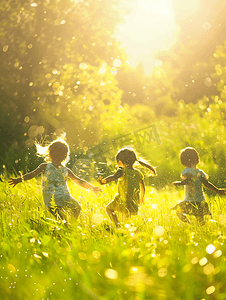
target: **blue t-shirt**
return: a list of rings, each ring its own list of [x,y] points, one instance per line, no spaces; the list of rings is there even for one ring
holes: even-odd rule
[[[185,194],[185,196],[184,201],[196,201],[198,202],[205,201],[205,198],[202,186],[202,183],[200,179],[203,178],[207,179],[208,177],[208,175],[206,174],[201,170],[197,168],[186,168],[182,171],[181,178],[184,179],[188,178],[188,174],[190,174],[191,178],[191,180],[188,184],[184,186]]]

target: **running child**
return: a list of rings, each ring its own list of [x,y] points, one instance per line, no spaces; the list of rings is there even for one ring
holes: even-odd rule
[[[187,215],[194,215],[200,225],[205,225],[204,215],[211,215],[208,205],[205,199],[205,196],[203,190],[203,185],[210,190],[220,195],[225,195],[226,189],[220,189],[216,187],[210,182],[208,180],[208,176],[202,170],[197,168],[199,161],[199,154],[194,148],[190,147],[186,147],[185,149],[181,150],[180,155],[180,160],[185,169],[183,170],[181,175],[182,181],[178,181],[171,183],[176,186],[184,185],[185,195],[184,200],[171,209],[176,210],[176,213],[180,220],[184,222],[190,223],[189,218],[188,220]]]
[[[72,179],[75,183],[84,188],[89,189],[96,193],[102,190],[100,187],[96,187],[82,179],[76,176],[70,169],[65,166],[69,158],[69,147],[67,143],[63,140],[54,140],[49,146],[43,147],[36,143],[37,154],[43,156],[47,162],[39,165],[35,170],[20,177],[16,178],[10,178],[9,184],[15,187],[18,183],[29,180],[38,175],[42,173],[42,192],[45,205],[49,211],[53,214],[58,213],[61,219],[64,219],[64,209],[69,208],[71,209],[74,216],[77,219],[81,211],[81,207],[78,202],[74,199],[70,193],[68,188],[67,181],[68,177]],[[54,207],[52,203],[55,203]]]
[[[139,170],[134,168],[133,166],[136,161],[140,163],[143,167],[149,168],[156,176],[156,171],[154,167],[142,161],[137,159],[134,149],[124,148],[119,150],[116,156],[116,160],[118,165],[118,169],[114,175],[111,175],[103,179],[99,176],[99,183],[103,185],[113,181],[118,180],[118,192],[113,200],[107,205],[106,210],[110,218],[112,218],[116,226],[117,227],[121,227],[117,217],[115,211],[121,212],[128,217],[132,215],[136,215],[138,212],[138,205],[143,203],[145,191],[144,178],[143,174]]]

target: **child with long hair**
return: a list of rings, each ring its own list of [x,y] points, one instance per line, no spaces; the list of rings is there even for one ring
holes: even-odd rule
[[[46,147],[36,144],[37,154],[43,156],[48,163],[41,163],[35,170],[20,177],[16,178],[10,178],[9,184],[15,187],[18,183],[29,180],[38,175],[42,173],[42,192],[45,205],[50,212],[55,215],[56,211],[62,220],[64,217],[64,208],[70,208],[75,218],[77,219],[81,211],[81,207],[79,204],[71,195],[68,188],[67,181],[68,177],[72,179],[75,183],[84,188],[89,189],[96,193],[101,191],[100,187],[96,187],[82,179],[76,176],[70,169],[65,166],[69,158],[69,147],[67,143],[63,140],[54,140],[51,144]]]
[[[208,181],[208,177],[202,170],[197,168],[199,161],[199,154],[194,148],[190,147],[186,147],[180,151],[180,160],[185,169],[183,170],[181,175],[182,181],[178,181],[171,183],[176,186],[184,185],[185,195],[184,200],[171,209],[176,210],[176,213],[180,220],[190,224],[190,222],[186,215],[194,215],[200,225],[205,225],[204,215],[211,215],[208,205],[205,199],[205,196],[203,190],[203,185],[210,190],[221,195],[225,195],[226,189],[220,189],[216,187],[210,182]]]
[[[134,168],[133,166],[135,162],[139,162],[143,166],[149,169],[156,175],[156,171],[154,167],[142,161],[137,159],[136,154],[134,150],[129,148],[123,148],[118,151],[116,155],[116,160],[118,165],[118,169],[114,175],[111,175],[103,179],[99,176],[99,183],[103,185],[113,181],[118,180],[118,192],[113,200],[107,205],[106,210],[110,218],[112,218],[116,226],[117,227],[121,227],[117,217],[115,211],[121,212],[128,217],[132,215],[136,215],[138,212],[138,205],[143,203],[145,191],[144,178],[143,174],[139,170]]]

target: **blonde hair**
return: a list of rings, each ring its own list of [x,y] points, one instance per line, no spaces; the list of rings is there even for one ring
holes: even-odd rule
[[[36,153],[37,155],[42,157],[48,162],[52,162],[52,161],[57,159],[58,160],[64,165],[69,161],[69,153],[70,155],[69,146],[64,139],[59,139],[52,141],[49,145],[45,146],[43,146],[37,143],[35,143],[36,148],[37,152]]]

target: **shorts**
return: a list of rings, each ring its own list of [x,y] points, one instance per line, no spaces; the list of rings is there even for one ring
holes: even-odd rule
[[[126,215],[128,216],[131,215],[137,215],[138,213],[138,207],[137,203],[133,200],[130,199],[128,202],[128,200],[124,202],[120,197],[120,196],[118,193],[113,200],[107,205],[107,208],[111,209],[112,211],[116,211],[121,212]]]
[[[192,215],[197,216],[195,217],[207,215],[211,215],[208,204],[206,201],[196,202],[198,201],[182,201],[174,207],[171,209],[180,210],[180,212],[185,214]]]

